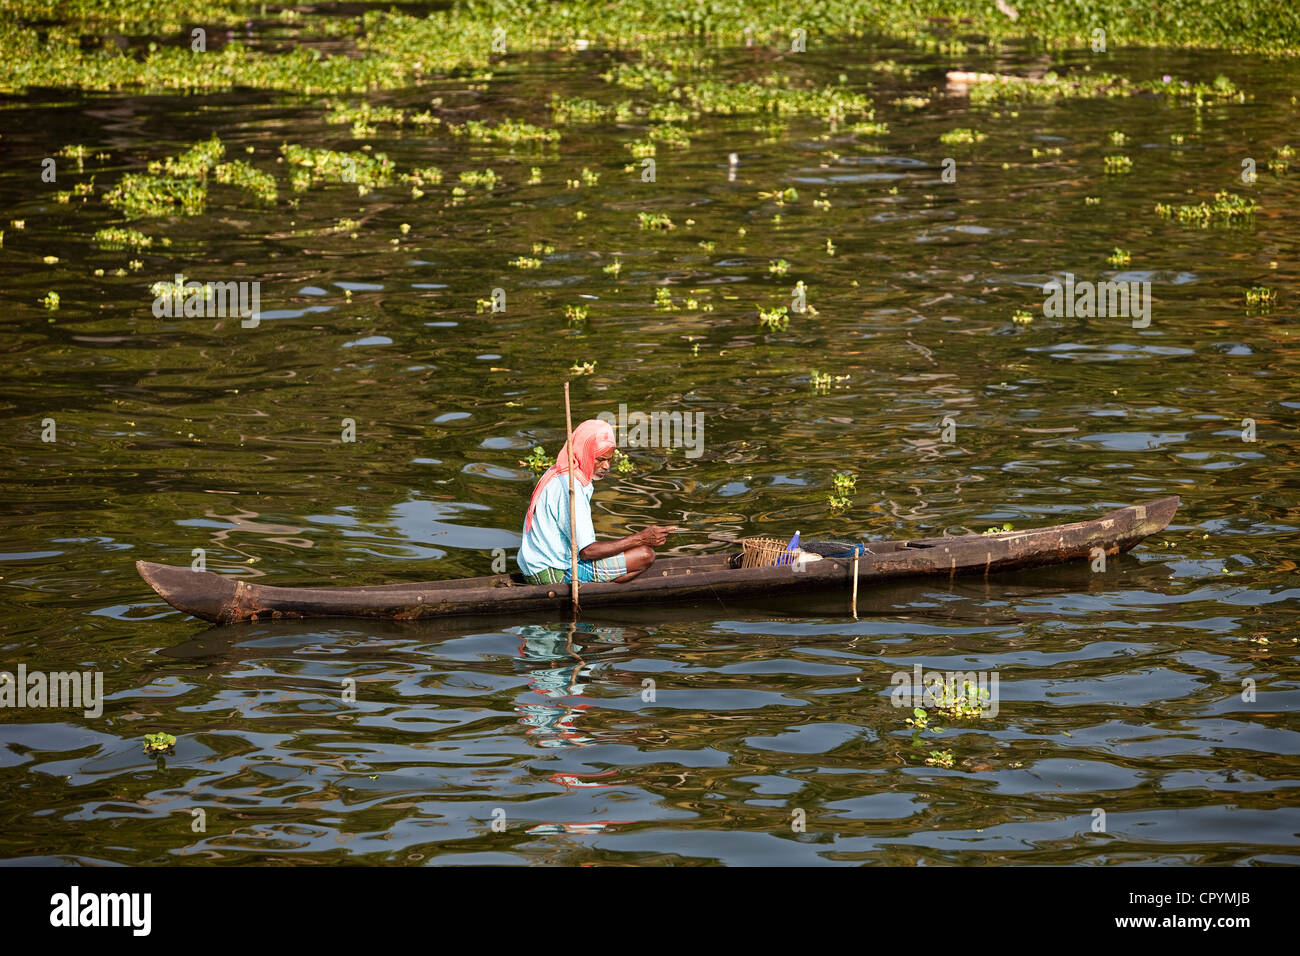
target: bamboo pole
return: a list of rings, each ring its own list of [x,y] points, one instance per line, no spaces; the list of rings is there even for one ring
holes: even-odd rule
[[[568,459],[568,490],[570,525],[571,575],[571,587],[572,609],[575,620],[579,612],[579,597],[578,562],[576,542],[576,514],[575,495],[573,433],[571,415],[569,382],[566,380],[564,387]]]

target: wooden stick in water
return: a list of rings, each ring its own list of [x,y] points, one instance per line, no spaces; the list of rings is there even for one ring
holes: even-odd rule
[[[852,613],[854,620],[858,619],[857,609],[856,605],[858,590],[859,552],[860,549],[855,548],[853,566],[852,601]]]
[[[571,575],[571,587],[572,609],[575,619],[579,612],[579,598],[578,563],[576,541],[576,515],[574,473],[573,431],[571,418],[569,382],[566,380],[564,387],[567,438],[566,445],[568,452],[568,490],[570,525]]]

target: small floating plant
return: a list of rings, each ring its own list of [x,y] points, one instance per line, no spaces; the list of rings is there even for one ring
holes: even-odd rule
[[[520,465],[526,467],[535,472],[544,472],[554,464],[554,458],[546,455],[543,446],[538,445],[534,447],[530,453],[526,458],[519,461]]]
[[[144,750],[146,754],[151,756],[160,755],[172,752],[177,740],[175,736],[165,732],[144,735]]]
[[[832,478],[832,492],[828,497],[828,501],[833,511],[841,511],[847,509],[851,503],[851,497],[856,487],[856,475],[851,472],[836,472]]]

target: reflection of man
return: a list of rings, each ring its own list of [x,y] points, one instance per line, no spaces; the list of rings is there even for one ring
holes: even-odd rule
[[[622,643],[623,628],[597,627],[584,621],[573,625],[556,626],[526,625],[507,629],[521,636],[520,657],[526,666],[530,663],[572,662],[561,666],[529,668],[529,687],[538,695],[558,701],[574,696],[581,696],[584,686],[578,680],[590,673],[591,664],[578,657],[582,647],[572,643],[573,632],[598,635],[612,643]],[[580,711],[587,709],[589,704],[570,706],[562,703],[517,705],[521,723],[532,728],[527,732],[542,747],[585,746],[593,739],[576,732],[572,725]]]

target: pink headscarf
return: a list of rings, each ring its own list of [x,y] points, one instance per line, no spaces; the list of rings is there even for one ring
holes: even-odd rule
[[[615,434],[612,426],[606,420],[592,419],[580,423],[574,430],[573,437],[574,475],[576,482],[584,486],[591,483],[597,458],[616,448]],[[525,532],[530,529],[536,505],[544,487],[551,478],[566,474],[569,470],[568,453],[569,445],[567,441],[557,456],[556,463],[543,474],[536,485],[531,497],[525,523]]]

